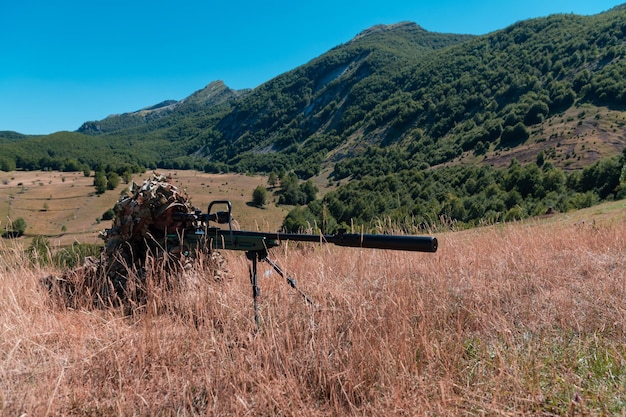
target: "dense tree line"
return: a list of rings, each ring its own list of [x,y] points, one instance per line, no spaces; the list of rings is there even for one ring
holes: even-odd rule
[[[30,139],[12,142],[1,146],[0,168],[6,167],[10,170],[18,169],[31,171],[36,170],[53,170],[65,172],[73,172],[91,170],[119,171],[120,176],[123,171],[140,172],[148,168],[156,167],[155,163],[150,161],[150,155],[154,155],[154,159],[158,160],[154,150],[144,153],[136,153],[132,142],[128,138],[124,139],[112,140],[102,137],[95,138],[72,132],[61,132],[43,137],[34,137]]]
[[[437,225],[442,221],[471,226],[485,222],[510,221],[544,214],[553,210],[563,212],[591,206],[601,201],[626,198],[626,148],[622,155],[599,161],[582,170],[568,173],[538,158],[538,163],[522,165],[514,159],[507,169],[498,169],[491,166],[455,166],[429,170],[410,168],[395,172],[390,171],[379,175],[360,177],[325,195],[323,199],[313,201],[306,207],[299,207],[290,212],[283,225],[289,232],[308,228],[314,225],[325,233],[335,232],[339,227],[363,226],[367,229],[375,229],[378,223],[389,222],[401,226]]]

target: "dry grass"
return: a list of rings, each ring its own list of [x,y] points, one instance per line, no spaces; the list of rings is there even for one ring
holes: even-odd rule
[[[6,249],[0,261],[0,414],[101,416],[134,415],[182,416],[189,415],[399,415],[622,415],[626,414],[626,221],[623,212],[611,221],[530,223],[492,227],[439,235],[440,249],[436,254],[398,252],[298,245],[274,249],[273,258],[298,279],[299,286],[319,304],[319,310],[307,305],[298,294],[261,263],[260,332],[255,335],[247,262],[243,253],[225,252],[232,278],[216,282],[200,268],[188,272],[187,284],[167,294],[152,287],[147,305],[128,317],[116,309],[66,308],[53,303],[38,279],[52,271],[21,266],[25,258],[19,251]]]

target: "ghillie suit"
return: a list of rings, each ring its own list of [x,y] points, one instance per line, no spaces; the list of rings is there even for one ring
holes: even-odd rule
[[[105,243],[99,259],[87,258],[83,267],[67,272],[61,277],[48,277],[44,279],[49,289],[62,297],[66,304],[75,307],[87,300],[98,305],[123,305],[131,308],[146,303],[149,277],[152,285],[166,291],[172,289],[182,278],[186,269],[193,269],[193,261],[185,256],[177,245],[167,244],[167,236],[180,236],[182,232],[182,224],[174,218],[179,214],[193,213],[195,209],[191,204],[187,195],[181,192],[164,177],[155,174],[152,179],[146,180],[140,187],[133,182],[128,195],[121,197],[115,206],[112,227],[99,234]],[[203,267],[217,279],[221,278],[225,270],[225,260],[216,252],[206,254],[209,260]]]
[[[106,264],[106,274],[118,296],[122,296],[129,291],[128,284],[129,273],[138,275],[142,279],[150,260],[162,260],[162,266],[169,270],[178,266],[179,259],[172,259],[171,248],[164,247],[166,234],[177,234],[180,223],[175,222],[173,218],[175,213],[188,213],[194,210],[189,201],[187,195],[181,193],[163,177],[156,176],[151,180],[146,180],[142,186],[132,185],[129,196],[122,197],[114,208],[114,220],[111,228],[101,232],[100,236],[105,242],[103,257]]]

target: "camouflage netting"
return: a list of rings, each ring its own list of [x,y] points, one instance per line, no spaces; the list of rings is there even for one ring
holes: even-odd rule
[[[181,223],[173,219],[177,213],[192,213],[195,209],[191,204],[188,196],[168,181],[166,177],[154,174],[152,178],[145,181],[140,187],[133,182],[128,195],[121,197],[115,206],[112,227],[99,234],[105,243],[99,259],[86,258],[83,267],[67,272],[61,277],[46,277],[46,286],[55,291],[72,305],[79,296],[89,295],[97,304],[141,303],[145,301],[145,283],[147,275],[159,275],[158,284],[167,288],[171,287],[185,277],[185,271],[193,268],[193,260],[182,255],[176,246],[166,245],[166,236],[181,234]],[[204,263],[205,272],[210,273],[217,279],[221,279],[226,272],[225,261],[218,252],[206,252],[209,262]]]

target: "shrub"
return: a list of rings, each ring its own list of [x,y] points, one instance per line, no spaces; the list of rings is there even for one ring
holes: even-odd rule
[[[51,258],[51,252],[50,243],[48,239],[44,236],[38,235],[32,241],[28,249],[28,253],[31,260],[34,264],[45,265],[50,264]]]
[[[257,206],[260,207],[264,206],[267,202],[268,197],[268,193],[267,189],[263,186],[259,184],[254,190],[252,194],[253,203]]]
[[[519,143],[522,143],[528,139],[530,135],[528,129],[523,123],[520,122],[513,126],[507,126],[502,133],[501,139],[502,145],[511,145]]]
[[[14,221],[9,221],[6,229],[2,237],[18,237],[22,236],[25,232],[27,225],[24,219],[20,217]]]
[[[115,214],[114,210],[112,209],[108,209],[107,211],[102,214],[102,220],[111,220],[114,218]]]

